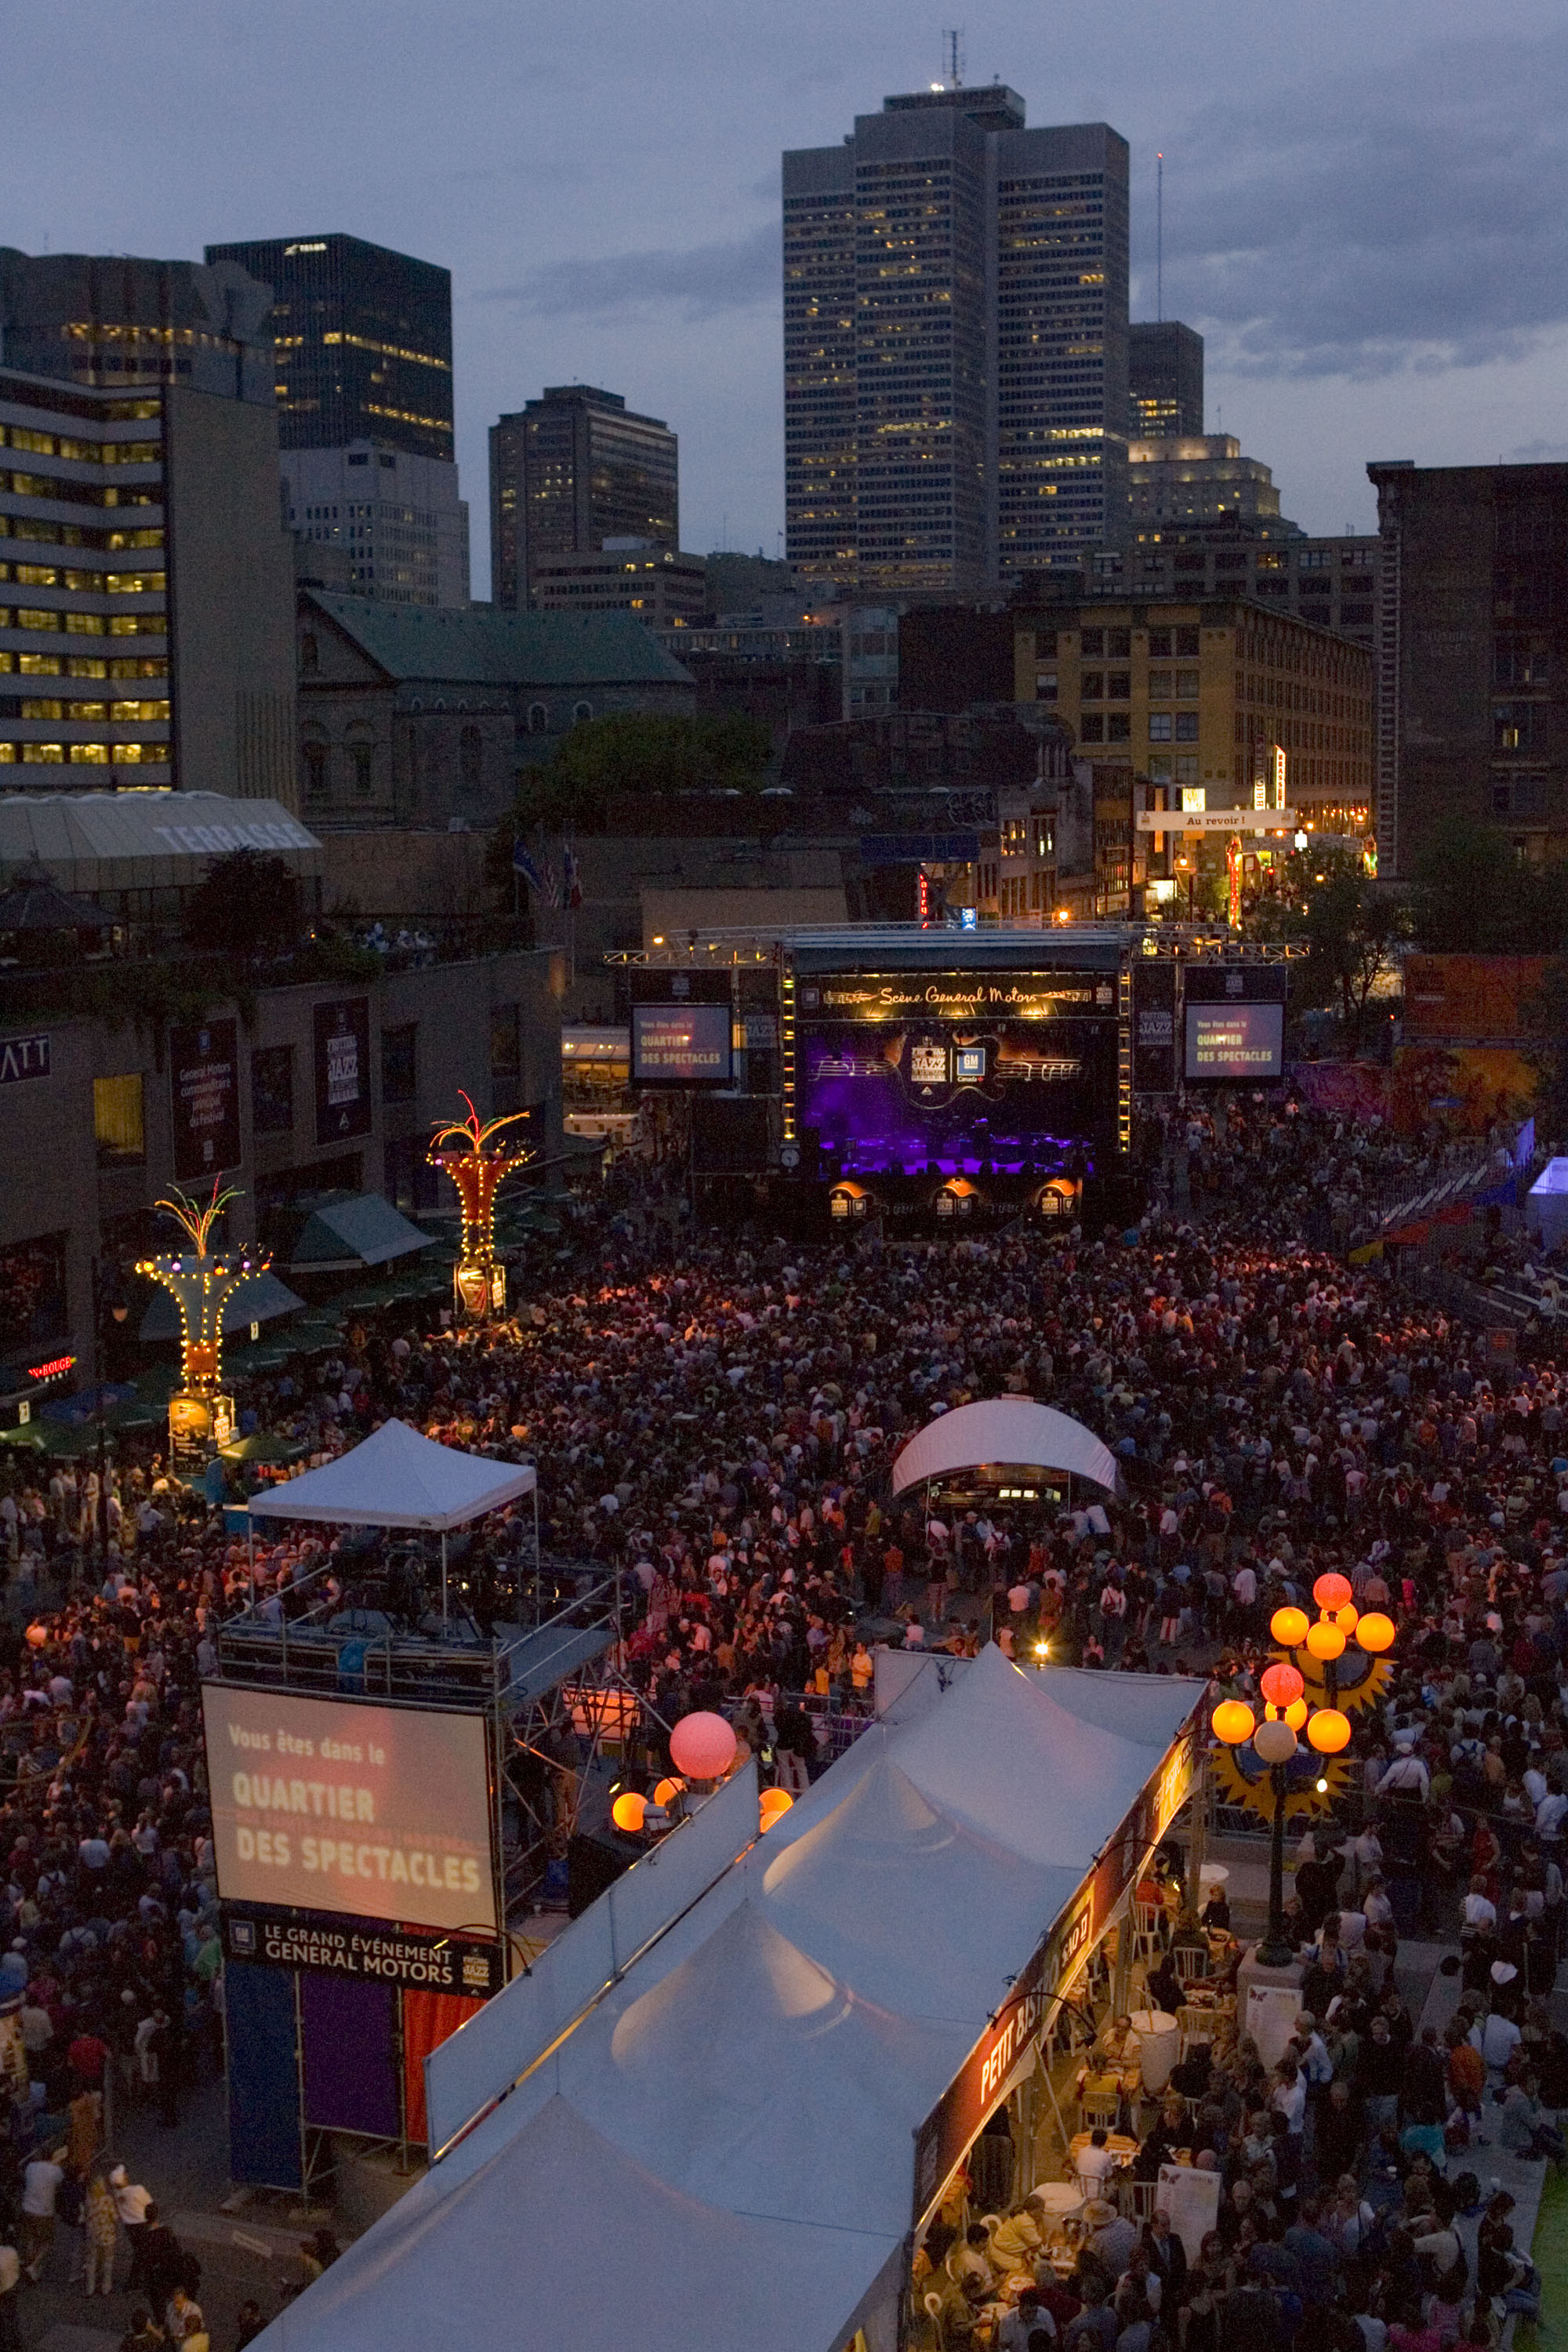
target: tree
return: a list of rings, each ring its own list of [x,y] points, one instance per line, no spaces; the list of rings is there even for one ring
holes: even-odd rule
[[[1432,952],[1552,954],[1568,944],[1568,911],[1562,866],[1540,867],[1524,860],[1507,835],[1495,826],[1460,816],[1442,821],[1415,861],[1414,926],[1421,948]]]
[[[1253,901],[1243,924],[1247,935],[1258,939],[1302,939],[1310,950],[1303,968],[1293,974],[1291,994],[1295,1009],[1331,1008],[1340,1014],[1346,1044],[1353,1053],[1363,1041],[1367,1004],[1377,982],[1390,967],[1393,949],[1409,934],[1408,908],[1402,897],[1370,881],[1359,853],[1343,845],[1323,844],[1288,856],[1277,892]]]
[[[184,913],[186,942],[199,950],[222,954],[243,962],[288,948],[298,939],[301,926],[299,880],[282,857],[243,847],[215,860],[192,895]]]
[[[521,772],[515,818],[523,831],[595,830],[605,823],[613,802],[668,801],[689,794],[731,793],[752,797],[763,788],[773,750],[767,723],[742,714],[669,715],[646,712],[626,712],[577,723],[558,744],[548,761]]]

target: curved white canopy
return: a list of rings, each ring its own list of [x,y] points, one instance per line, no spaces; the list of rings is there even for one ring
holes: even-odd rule
[[[254,1495],[248,1507],[252,1518],[301,1518],[351,1525],[392,1527],[439,1531],[456,1528],[534,1489],[534,1468],[472,1455],[428,1439],[401,1421],[393,1418],[340,1459]]]
[[[893,1464],[892,1490],[895,1496],[921,1482],[981,1467],[1002,1466],[1059,1471],[1087,1478],[1111,1492],[1118,1487],[1115,1458],[1100,1440],[1072,1417],[1026,1398],[1009,1396],[973,1402],[939,1416],[904,1447]]]

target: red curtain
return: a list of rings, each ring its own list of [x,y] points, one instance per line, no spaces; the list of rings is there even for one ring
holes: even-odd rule
[[[406,2132],[409,2141],[425,2143],[427,2132],[423,2061],[483,2004],[479,1999],[419,1988],[405,1988],[402,1994]]]

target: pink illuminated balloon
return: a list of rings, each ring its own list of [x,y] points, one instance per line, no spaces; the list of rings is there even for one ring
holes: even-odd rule
[[[693,1780],[714,1780],[725,1773],[733,1762],[737,1745],[734,1731],[723,1717],[712,1712],[696,1712],[682,1718],[675,1727],[670,1737],[670,1755],[679,1772]]]

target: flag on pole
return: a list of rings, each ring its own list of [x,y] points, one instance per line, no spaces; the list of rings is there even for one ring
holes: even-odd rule
[[[572,847],[563,843],[563,855],[565,906],[570,909],[579,908],[583,903],[583,892],[578,864]]]
[[[553,909],[558,909],[562,903],[559,881],[552,863],[546,855],[539,861],[542,878],[541,889],[544,903]]]
[[[532,891],[542,898],[545,894],[545,885],[536,863],[521,835],[514,837],[511,860],[514,872],[521,877]]]

